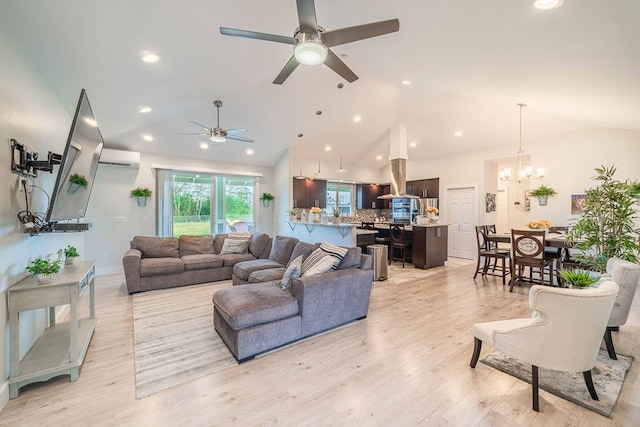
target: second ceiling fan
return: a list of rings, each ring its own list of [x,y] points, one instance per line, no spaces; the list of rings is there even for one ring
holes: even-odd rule
[[[293,37],[283,36],[230,28],[220,27],[221,34],[225,35],[257,39],[293,45],[294,49],[294,54],[273,82],[275,84],[281,84],[287,79],[300,63],[307,65],[316,65],[322,62],[350,83],[358,79],[357,75],[335,54],[328,48],[348,43],[399,31],[399,20],[395,19],[339,29],[331,31],[327,31],[317,24],[314,0],[296,0],[299,23],[299,27],[294,32]]]

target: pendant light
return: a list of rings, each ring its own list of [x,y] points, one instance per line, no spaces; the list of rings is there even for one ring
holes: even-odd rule
[[[320,176],[322,175],[321,170],[320,160],[319,162],[318,160],[318,170],[315,174],[316,176]]]
[[[299,180],[307,179],[302,175],[302,167],[300,164],[300,168],[299,175],[293,177],[296,179]],[[302,138],[303,137],[303,133],[299,133],[298,136],[298,138]]]
[[[338,87],[340,96],[339,101],[339,146],[343,148],[342,141],[342,90],[340,90],[344,87],[344,83],[340,83],[336,86]],[[340,158],[340,166],[337,172],[342,173],[346,172],[346,169],[343,168],[342,157],[341,155]]]
[[[522,110],[527,105],[523,103],[519,103],[520,115],[519,145],[519,149],[517,153],[518,159],[518,175],[512,178],[511,172],[511,168],[505,168],[499,171],[499,179],[502,181],[515,181],[519,183],[523,182],[526,179],[540,179],[544,177],[545,172],[544,168],[537,168],[537,172],[536,176],[532,176],[533,169],[531,165],[523,167],[522,162],[522,158],[524,154],[524,150],[522,148]]]

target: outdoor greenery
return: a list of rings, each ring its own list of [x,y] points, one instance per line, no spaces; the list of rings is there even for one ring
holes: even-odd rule
[[[86,178],[84,176],[77,174],[72,174],[69,178],[69,182],[72,184],[76,184],[80,186],[85,188],[88,186],[88,182]]]
[[[531,191],[530,195],[534,197],[551,196],[557,194],[555,190],[549,187],[547,187],[543,185],[541,185],[541,186]]]
[[[73,246],[69,245],[64,249],[64,253],[66,257],[79,257],[79,254],[77,250],[78,249]]]
[[[61,269],[61,264],[59,260],[51,261],[47,259],[38,258],[30,263],[25,269],[33,274],[41,274],[50,275],[58,273]]]
[[[586,288],[592,285],[599,280],[588,272],[583,270],[578,270],[568,269],[566,270],[561,270],[559,273],[563,279],[574,287]]]
[[[596,271],[605,272],[607,259],[614,257],[620,258],[633,262],[638,262],[640,247],[640,230],[634,218],[638,215],[638,203],[640,199],[640,184],[636,181],[625,180],[621,181],[614,179],[615,167],[606,168],[602,166],[596,169],[597,175],[591,178],[599,182],[598,186],[586,190],[586,199],[580,218],[571,222],[569,231],[567,235],[567,241],[585,253],[575,256],[578,260],[588,265]]]
[[[133,197],[149,197],[152,195],[152,191],[148,188],[144,187],[138,187],[132,190],[131,189],[130,196]]]

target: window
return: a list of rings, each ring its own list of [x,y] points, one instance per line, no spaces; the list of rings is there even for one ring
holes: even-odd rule
[[[355,186],[352,184],[348,184],[332,182],[328,182],[327,187],[327,208],[331,214],[337,205],[341,215],[352,215],[355,211],[354,204]]]
[[[206,173],[185,172],[174,170],[158,170],[158,218],[157,231],[159,236],[169,236],[215,234],[233,232],[250,231],[254,230],[255,177],[223,176]]]

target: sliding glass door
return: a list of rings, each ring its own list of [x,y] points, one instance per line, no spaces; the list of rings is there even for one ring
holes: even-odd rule
[[[211,234],[211,216],[212,182],[211,176],[207,175],[202,176],[198,174],[176,172],[173,174],[172,191],[172,221],[173,236],[178,237],[181,235],[194,235]]]

